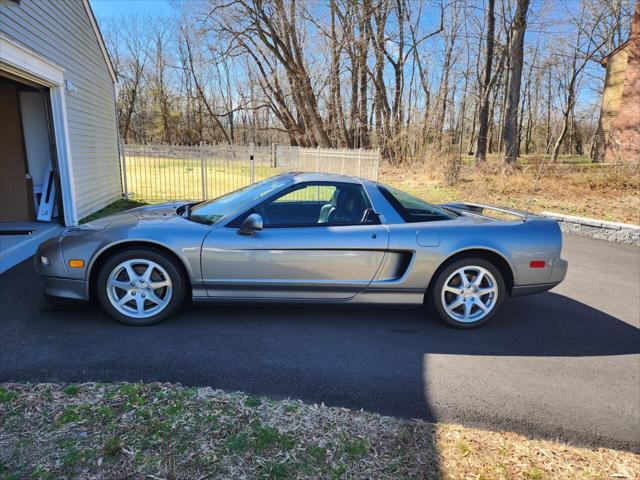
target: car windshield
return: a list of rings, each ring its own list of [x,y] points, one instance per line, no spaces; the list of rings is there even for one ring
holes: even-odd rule
[[[281,176],[283,175],[269,178],[219,197],[199,204],[193,207],[191,211],[190,219],[202,223],[213,224],[228,214],[242,209],[248,207],[256,201],[283,187],[293,184],[293,179],[289,176]]]
[[[394,207],[407,223],[412,223],[439,220],[447,220],[455,217],[443,209],[395,188],[385,185],[379,185],[379,189],[385,197]]]

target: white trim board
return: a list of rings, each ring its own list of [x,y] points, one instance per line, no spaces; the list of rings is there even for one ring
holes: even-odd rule
[[[4,70],[13,75],[49,87],[58,166],[65,223],[70,226],[78,223],[71,152],[67,119],[64,80],[64,69],[51,62],[20,44],[0,34],[0,71]]]
[[[28,75],[27,79],[49,86],[52,85],[62,85],[64,81],[64,69],[44,58],[27,48],[0,34],[0,67],[6,68],[10,73],[15,73],[20,76]]]

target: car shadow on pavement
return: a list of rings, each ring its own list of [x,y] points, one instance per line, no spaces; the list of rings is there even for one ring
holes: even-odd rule
[[[438,328],[436,319],[430,320],[432,331],[428,352],[447,354],[570,357],[623,355],[640,353],[640,329],[624,321],[599,310],[565,296],[550,292],[539,295],[509,299],[505,302],[501,311],[492,321],[474,330],[458,331],[446,328]]]

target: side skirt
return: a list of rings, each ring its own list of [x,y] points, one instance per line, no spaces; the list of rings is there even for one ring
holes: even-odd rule
[[[316,305],[350,305],[354,304],[365,305],[417,306],[423,303],[424,295],[425,291],[421,289],[411,289],[399,290],[391,289],[380,291],[374,289],[362,292],[352,298],[342,299],[302,298],[282,298],[272,297],[268,298],[254,297],[217,297],[201,296],[194,292],[192,299],[193,303],[198,304],[238,304],[242,303],[267,304],[293,304]]]

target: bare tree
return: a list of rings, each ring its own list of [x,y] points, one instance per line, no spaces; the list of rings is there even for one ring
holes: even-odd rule
[[[516,161],[520,144],[525,153],[561,151],[580,152],[594,135],[597,96],[602,90],[604,71],[594,60],[627,39],[632,0],[575,0],[573,9],[551,0],[484,0],[482,9],[467,0],[331,0],[324,2],[305,0],[196,0],[178,5],[176,18],[166,17],[158,21],[114,21],[103,28],[119,80],[117,98],[121,132],[128,141],[217,142],[280,142],[309,147],[377,147],[389,162],[420,161],[436,157],[426,152],[451,152],[454,144],[475,156],[476,165],[482,163],[489,152],[501,151],[510,165]]]
[[[121,124],[121,135],[126,142],[129,138],[132,120],[138,106],[138,102],[144,82],[148,60],[149,37],[142,29],[143,22],[136,14],[117,19],[109,24],[105,30],[107,42],[115,68],[119,84],[118,105],[119,117]]]
[[[479,90],[478,129],[475,157],[476,167],[486,160],[489,120],[489,101],[492,84],[492,69],[494,56],[495,42],[495,0],[487,0],[486,23],[486,42],[484,62],[484,67],[482,77],[479,81]]]
[[[515,166],[519,152],[518,131],[518,109],[520,101],[520,95],[524,50],[524,41],[526,26],[526,18],[530,0],[517,0],[517,6],[514,21],[511,27],[510,36],[510,52],[509,50],[510,64],[508,78],[508,87],[506,97],[506,105],[504,119],[503,134],[505,162]]]
[[[588,63],[594,59],[609,40],[608,34],[603,38],[597,38],[596,33],[602,18],[608,11],[604,8],[598,10],[591,16],[583,3],[578,16],[572,18],[576,32],[573,44],[566,45],[566,51],[560,53],[558,60],[564,67],[564,72],[559,78],[559,84],[563,94],[562,118],[561,129],[554,146],[552,154],[552,162],[557,162],[562,145],[570,125],[571,114],[575,107],[577,86],[581,75]]]

